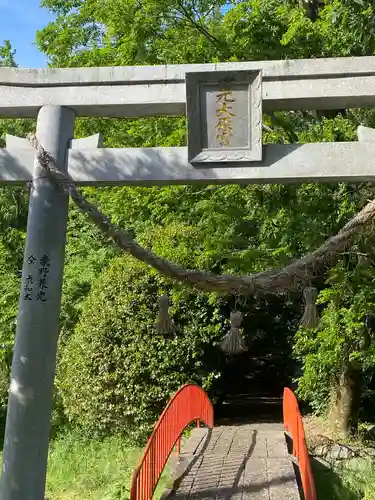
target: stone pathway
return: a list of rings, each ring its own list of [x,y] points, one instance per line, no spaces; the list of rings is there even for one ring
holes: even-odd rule
[[[282,424],[248,424],[236,426],[223,426],[215,427],[209,437],[207,429],[196,429],[183,447],[176,475],[182,478],[177,490],[168,497],[173,500],[296,500],[300,498],[292,462],[288,454]]]

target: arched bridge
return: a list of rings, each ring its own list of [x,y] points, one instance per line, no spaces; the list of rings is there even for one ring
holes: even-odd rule
[[[295,395],[288,388],[284,390],[283,406],[284,424],[266,423],[222,426],[214,427],[213,408],[207,395],[199,386],[189,384],[184,386],[173,396],[156,424],[147,444],[142,458],[133,477],[131,492],[131,500],[151,500],[163,470],[175,446],[180,457],[173,489],[165,494],[166,498],[179,500],[297,500],[301,498],[308,500],[316,500],[316,494],[300,411]],[[181,450],[181,437],[185,429],[192,423],[196,423],[197,427]]]

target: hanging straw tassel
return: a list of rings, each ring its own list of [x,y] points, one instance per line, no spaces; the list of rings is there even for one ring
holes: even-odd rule
[[[228,333],[219,345],[221,350],[225,353],[229,355],[238,354],[246,351],[247,347],[241,335],[240,329],[242,324],[243,316],[240,311],[235,311],[230,313],[230,323],[231,327]]]
[[[168,295],[164,295],[159,297],[158,301],[159,307],[159,312],[156,324],[157,333],[166,335],[174,333],[175,329],[175,325],[169,315],[169,299]]]
[[[313,329],[317,327],[319,323],[319,320],[316,305],[317,293],[317,289],[314,287],[308,287],[304,289],[303,293],[305,304],[305,311],[300,323],[301,326],[308,329]]]
[[[360,254],[358,258],[358,266],[363,267],[361,268],[366,268],[370,265],[370,261],[367,255],[363,254]]]

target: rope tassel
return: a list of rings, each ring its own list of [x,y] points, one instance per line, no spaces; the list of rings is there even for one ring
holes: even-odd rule
[[[365,268],[369,267],[370,263],[370,261],[367,255],[363,254],[360,254],[358,258],[358,266]]]
[[[308,329],[313,329],[317,327],[319,323],[319,319],[316,304],[317,295],[318,295],[316,287],[308,287],[304,289],[303,293],[305,304],[305,309],[304,314],[300,322],[301,326]]]
[[[240,311],[235,311],[230,313],[230,323],[231,327],[228,333],[219,345],[221,350],[228,355],[232,355],[241,353],[246,351],[247,347],[241,334],[241,327],[243,316]]]
[[[168,295],[164,295],[158,298],[158,302],[159,308],[159,312],[156,324],[157,333],[167,335],[174,333],[175,329],[175,326],[172,319],[170,318],[169,311],[169,299]]]

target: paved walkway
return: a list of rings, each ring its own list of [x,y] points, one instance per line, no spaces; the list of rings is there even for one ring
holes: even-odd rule
[[[288,455],[282,425],[262,423],[233,426],[224,426],[214,427],[210,438],[207,429],[196,429],[183,447],[177,474],[179,476],[183,475],[178,488],[169,498],[176,500],[289,500],[300,500],[292,462]]]

